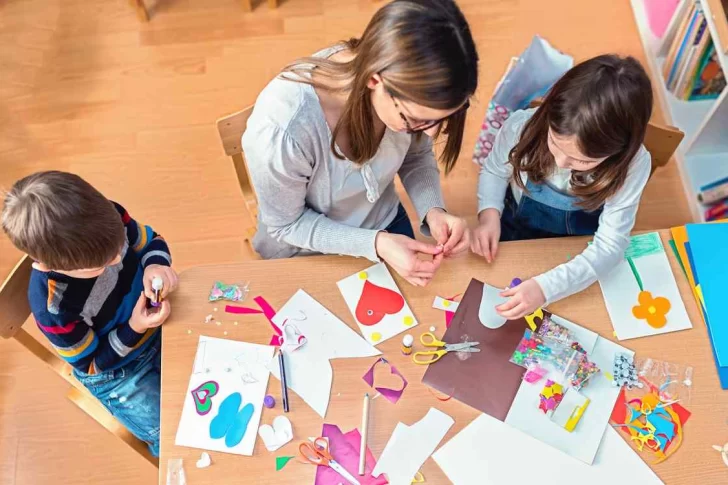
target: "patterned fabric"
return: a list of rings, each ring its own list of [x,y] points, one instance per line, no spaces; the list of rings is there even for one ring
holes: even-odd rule
[[[484,165],[485,160],[492,150],[494,145],[497,133],[511,114],[511,110],[501,105],[495,103],[491,100],[487,111],[474,149],[473,162],[481,166]]]
[[[89,374],[116,369],[140,355],[149,344],[158,329],[150,329],[142,334],[135,332],[129,324],[132,311],[143,289],[143,273],[145,268],[152,264],[171,266],[171,257],[166,242],[148,226],[141,225],[132,218],[122,206],[115,204],[126,230],[127,242],[122,249],[120,263],[106,267],[103,273],[94,278],[75,278],[51,271],[45,272],[34,269],[31,276],[28,293],[31,308],[39,328],[49,340],[59,355],[78,371]]]

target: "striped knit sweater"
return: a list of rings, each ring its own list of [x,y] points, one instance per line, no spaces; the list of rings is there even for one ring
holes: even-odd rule
[[[122,259],[119,264],[107,267],[99,277],[87,279],[75,278],[54,272],[32,271],[28,295],[32,312],[40,329],[50,341],[60,356],[82,372],[92,374],[117,368],[132,360],[148,346],[159,328],[148,329],[143,335],[135,332],[129,324],[132,311],[143,289],[143,273],[145,268],[152,264],[171,266],[171,257],[166,242],[148,226],[140,224],[130,217],[124,208],[114,203],[125,226],[127,240],[121,252]]]

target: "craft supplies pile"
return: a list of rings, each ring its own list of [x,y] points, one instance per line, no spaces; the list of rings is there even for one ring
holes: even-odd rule
[[[253,455],[256,437],[260,437],[267,451],[293,450],[275,457],[275,470],[316,464],[315,484],[408,484],[423,477],[420,469],[430,455],[454,484],[507,483],[512,473],[513,449],[527,449],[536,466],[518,471],[524,479],[541,480],[542,466],[578,468],[580,479],[613,480],[662,483],[642,458],[656,464],[677,453],[682,443],[693,385],[692,366],[661,361],[653,356],[637,356],[629,349],[543,308],[519,320],[506,320],[495,312],[502,290],[473,278],[460,299],[435,296],[432,306],[448,315],[438,331],[417,331],[418,321],[385,264],[377,264],[336,283],[360,334],[301,289],[277,310],[260,295],[247,302],[247,291],[255,291],[255,281],[244,287],[214,282],[209,301],[228,300],[225,311],[241,319],[246,315],[263,315],[272,332],[269,345],[200,336],[175,441],[177,445],[247,456]],[[691,328],[659,234],[651,233],[633,237],[624,259],[600,284],[617,339],[622,340]],[[432,389],[432,406],[419,422],[397,424],[378,459],[368,447],[369,408],[380,397],[397,406],[409,383],[404,375],[426,366],[421,382]],[[330,359],[369,358],[361,364],[363,381],[372,390],[365,396],[361,428],[343,432],[338,426],[324,422],[330,402],[333,373]],[[287,417],[289,388],[320,416],[323,426],[318,437],[297,436],[295,424]],[[452,398],[483,413],[436,451],[454,421],[441,407]],[[401,351],[412,368],[397,368],[374,346],[394,337],[402,340]],[[281,394],[267,393],[270,373],[281,382]],[[385,386],[374,377],[384,370],[390,379]],[[486,463],[489,477],[484,478],[480,466]]]

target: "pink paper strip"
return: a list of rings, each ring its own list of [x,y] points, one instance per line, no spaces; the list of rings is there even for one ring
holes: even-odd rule
[[[359,453],[361,437],[358,428],[343,434],[338,426],[324,423],[321,437],[328,438],[330,451],[335,460],[349,472],[363,485],[383,485],[388,483],[383,474],[377,479],[370,475],[376,464],[376,460],[370,450],[366,449],[365,476],[358,476]],[[318,466],[314,485],[337,485],[347,482],[344,478],[331,468]]]
[[[276,312],[272,307],[262,296],[254,297],[254,301],[260,308],[260,310],[252,308],[232,305],[226,305],[225,310],[227,313],[238,314],[264,314],[275,332],[271,339],[270,345],[277,346],[281,345],[280,337],[282,333],[281,329],[273,322],[273,318],[276,314]]]
[[[368,385],[376,390],[390,402],[395,403],[399,400],[407,386],[408,382],[402,374],[384,358],[378,358],[363,377],[363,379]],[[380,361],[390,366],[391,373],[401,378],[403,382],[403,386],[399,390],[381,387],[374,387],[373,383],[374,381],[374,368]]]
[[[449,327],[453,318],[455,314],[455,312],[451,311],[446,311],[445,314],[446,328],[450,328]],[[458,294],[450,298],[446,299],[453,302],[457,301],[454,299],[458,297],[462,294]]]

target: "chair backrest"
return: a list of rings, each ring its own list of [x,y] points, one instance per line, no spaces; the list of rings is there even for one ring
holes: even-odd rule
[[[9,275],[0,287],[0,336],[7,339],[15,336],[29,316],[31,311],[27,296],[32,266],[32,261],[26,254],[17,264]]]
[[[677,128],[672,126],[658,124],[650,122],[647,127],[643,144],[651,156],[652,170],[652,174],[658,168],[666,165],[674,153],[684,137],[684,132]]]
[[[253,225],[248,234],[251,238],[255,231],[255,223],[258,213],[258,207],[256,195],[250,178],[241,144],[241,138],[246,129],[248,120],[253,111],[254,106],[250,106],[236,113],[224,117],[217,120],[217,127],[225,153],[232,158],[233,163],[243,197],[245,205],[251,217]]]

